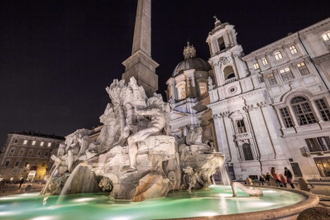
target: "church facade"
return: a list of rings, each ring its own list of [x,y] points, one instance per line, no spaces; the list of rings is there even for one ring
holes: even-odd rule
[[[261,174],[270,172],[271,167],[275,167],[279,173],[283,173],[286,166],[293,171],[296,177],[304,177],[308,179],[323,179],[330,178],[330,98],[329,94],[330,82],[330,18],[322,21],[259,49],[245,56],[242,46],[238,43],[234,26],[228,23],[221,23],[217,18],[214,29],[209,33],[206,41],[209,46],[211,56],[208,61],[211,68],[195,56],[194,49],[190,44],[185,48],[184,53],[185,60],[176,67],[172,76],[167,82],[168,86],[168,98],[172,104],[171,125],[172,133],[180,138],[186,135],[188,129],[198,126],[202,126],[204,139],[212,141],[219,151],[225,154],[227,167],[233,179],[257,178]],[[207,85],[208,91],[203,90]]]

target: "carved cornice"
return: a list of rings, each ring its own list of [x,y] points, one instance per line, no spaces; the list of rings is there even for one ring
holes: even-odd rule
[[[303,34],[306,34],[314,31],[319,28],[323,28],[322,27],[330,24],[330,18],[328,18],[326,19],[321,21],[315,24],[304,29],[300,31],[299,32]]]
[[[261,108],[267,107],[267,102],[266,101],[262,101],[262,102],[257,103],[257,107],[258,106]]]
[[[227,98],[226,99],[211,103],[207,105],[209,108],[213,108],[217,106],[224,105],[240,100],[253,96],[264,93],[266,89],[264,88],[260,88],[247,93],[238,95],[238,96]]]
[[[328,60],[330,60],[330,53],[326,53],[326,54],[313,58],[313,59],[317,65],[318,64],[319,64]]]
[[[245,105],[243,108],[244,111],[249,112],[254,110],[258,108],[252,104],[248,104],[250,105]]]
[[[252,139],[252,135],[251,134],[247,132],[248,133],[244,133],[236,134],[235,137],[235,141],[240,141],[250,139]]]

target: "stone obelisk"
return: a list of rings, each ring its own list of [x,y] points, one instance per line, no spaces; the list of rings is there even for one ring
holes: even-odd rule
[[[122,76],[126,83],[130,82],[129,81],[130,77],[134,76],[137,81],[138,85],[144,88],[148,97],[152,96],[154,92],[158,90],[158,77],[156,74],[156,68],[160,65],[151,58],[151,0],[138,0],[135,24],[134,36],[131,56],[122,63],[125,67],[125,71]]]

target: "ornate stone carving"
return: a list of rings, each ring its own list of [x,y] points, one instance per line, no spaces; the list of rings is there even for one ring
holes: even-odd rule
[[[258,102],[257,105],[258,106],[261,108],[267,107],[267,103],[264,101],[262,102]]]
[[[211,78],[212,77],[208,77],[208,90],[213,90],[214,87],[213,82]]]
[[[163,102],[161,95],[155,94],[148,99],[142,87],[138,86],[135,79],[131,78],[128,84],[123,81],[114,80],[112,84],[106,88],[112,104],[108,104],[104,112],[100,117],[100,121],[104,124],[96,141],[90,143],[91,130],[81,129],[68,136],[64,144],[60,145],[57,157],[51,157],[60,165],[57,176],[65,176],[67,180],[67,170],[71,171],[70,177],[66,184],[65,189],[71,188],[72,192],[84,189],[84,192],[97,192],[99,187],[107,191],[111,191],[110,196],[116,199],[128,199],[134,201],[140,201],[150,198],[165,197],[170,189],[178,189],[182,182],[182,170],[189,166],[194,172],[197,181],[195,185],[190,183],[188,187],[200,188],[207,187],[210,183],[209,176],[213,174],[218,166],[224,163],[224,155],[214,152],[211,141],[203,143],[201,126],[192,124],[186,137],[181,139],[176,144],[175,137],[169,135],[170,104]],[[49,184],[57,189],[59,184],[53,183]],[[52,191],[59,191],[54,189]]]
[[[256,109],[254,105],[252,104],[248,104],[250,105],[245,105],[243,108],[243,110],[247,112],[252,111]]]
[[[236,182],[232,182],[231,185],[233,193],[233,197],[237,197],[237,192],[236,187],[240,188],[243,191],[251,196],[255,196],[258,197],[263,195],[263,193],[260,189],[256,188],[249,188],[240,183]]]

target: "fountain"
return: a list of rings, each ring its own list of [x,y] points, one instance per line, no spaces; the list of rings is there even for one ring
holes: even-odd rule
[[[233,182],[229,187],[229,179],[224,166],[225,156],[202,141],[202,129],[198,124],[192,125],[186,137],[177,141],[170,133],[170,105],[162,100],[162,95],[151,92],[158,90],[147,85],[156,83],[154,69],[159,65],[150,58],[150,23],[146,21],[151,18],[148,12],[151,0],[139,0],[137,22],[132,54],[124,63],[127,68],[122,81],[115,80],[106,90],[111,100],[99,120],[104,124],[95,140],[94,133],[87,129],[79,129],[66,137],[65,142],[59,146],[57,155],[51,158],[56,162],[50,177],[40,194],[24,194],[0,198],[0,218],[7,219],[53,220],[62,219],[110,219],[114,220],[153,219],[207,218],[212,216],[216,219],[293,219],[301,210],[318,205],[318,197],[303,192],[295,193],[290,190],[285,191],[272,188],[253,189]],[[211,185],[210,177],[219,166],[224,186]],[[145,69],[135,68],[136,62],[142,62]],[[144,83],[145,78],[153,83]]]
[[[163,101],[161,95],[155,94],[149,98],[145,95],[143,88],[137,85],[136,80],[132,77],[127,85],[122,81],[115,80],[106,90],[111,98],[112,104],[108,104],[100,120],[104,124],[97,139],[90,138],[91,131],[84,129],[79,129],[67,137],[65,143],[60,146],[57,156],[52,157],[55,162],[54,168],[51,172],[51,176],[40,195],[32,194],[0,198],[0,217],[7,219],[67,219],[71,218],[88,219],[136,219],[201,218],[213,216],[217,219],[267,219],[282,218],[293,219],[300,212],[307,208],[316,206],[319,198],[308,193],[300,192],[296,193],[291,190],[279,190],[275,188],[251,188],[235,182],[229,185],[217,186],[212,184],[210,177],[219,166],[224,184],[228,178],[224,165],[224,155],[202,142],[202,130],[198,125],[192,127],[185,138],[177,141],[169,133],[169,105]]]

